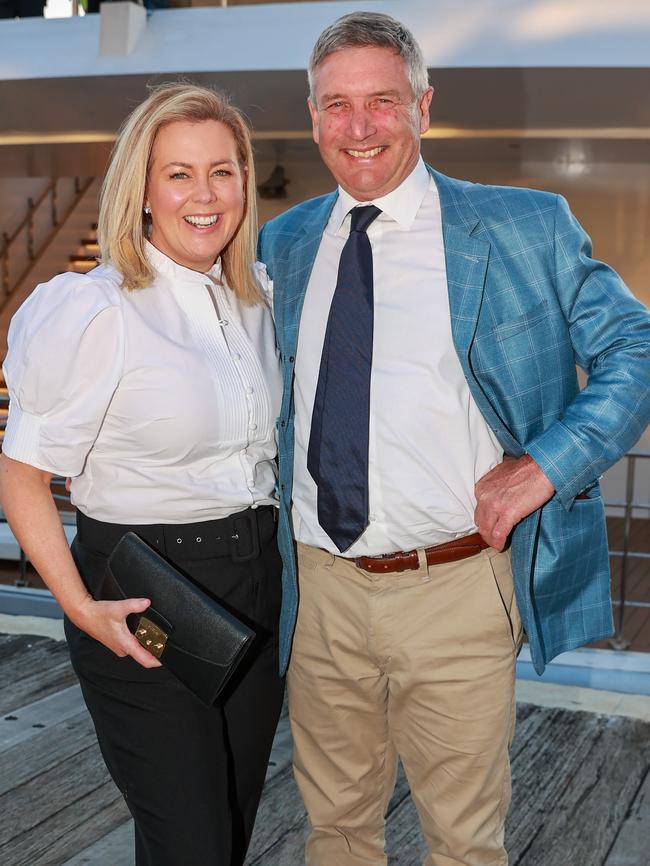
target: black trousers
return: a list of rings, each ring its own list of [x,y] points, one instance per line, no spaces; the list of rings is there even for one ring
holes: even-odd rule
[[[199,863],[214,866],[241,866],[248,848],[266,772],[269,755],[283,700],[284,680],[278,675],[278,624],[281,595],[281,563],[277,549],[273,508],[238,514],[237,531],[229,553],[202,559],[203,544],[187,545],[187,539],[203,542],[210,532],[227,536],[229,523],[217,520],[183,527],[183,554],[174,549],[179,526],[118,527],[79,516],[77,537],[73,543],[73,555],[90,592],[97,598],[108,555],[123,532],[133,529],[158,547],[162,553],[256,631],[255,643],[213,707],[207,708],[164,668],[145,669],[129,658],[120,658],[66,620],[66,632],[71,656],[107,767],[135,819],[136,866],[192,866]],[[252,545],[246,526],[259,542]]]

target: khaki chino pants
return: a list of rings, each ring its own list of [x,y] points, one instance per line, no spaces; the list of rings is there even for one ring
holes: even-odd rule
[[[313,827],[306,849],[306,866],[385,866],[384,815],[394,787],[397,755],[401,757],[429,851],[424,866],[505,866],[508,860],[503,845],[505,815],[510,801],[509,747],[515,725],[514,683],[516,654],[521,642],[521,625],[514,598],[509,554],[489,549],[466,560],[380,576],[361,571],[354,562],[299,543],[298,548],[300,603],[288,680],[296,778]]]

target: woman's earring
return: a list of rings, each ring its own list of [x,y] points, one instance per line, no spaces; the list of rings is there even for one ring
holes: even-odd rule
[[[143,210],[146,215],[150,215],[151,213],[151,208],[148,206],[144,206]]]

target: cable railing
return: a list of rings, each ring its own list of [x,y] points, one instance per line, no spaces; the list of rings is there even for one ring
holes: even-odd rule
[[[90,186],[94,178],[82,179],[75,177],[53,179],[37,198],[27,198],[27,214],[12,232],[3,232],[0,241],[0,310],[4,306],[11,295],[26,278],[34,265]]]
[[[650,459],[650,451],[634,449],[621,458],[626,461],[625,488],[625,497],[621,500],[612,500],[605,503],[606,507],[624,509],[624,518],[622,550],[610,549],[610,557],[622,561],[618,581],[618,590],[612,602],[615,609],[615,634],[610,640],[611,647],[618,650],[629,650],[630,642],[625,636],[625,617],[629,609],[641,609],[650,610],[650,502],[641,502],[634,499],[637,461]],[[649,600],[629,599],[627,591],[627,580],[631,561],[637,559],[648,561],[648,583],[647,594]],[[632,521],[635,513],[643,509],[649,513],[647,538],[649,543],[647,551],[631,550]],[[56,477],[52,481],[52,493],[66,519],[72,515],[68,493],[65,486],[65,479]],[[4,432],[9,401],[6,389],[0,389],[0,438]],[[28,586],[26,557],[19,547],[20,567],[20,574],[14,585],[21,587]],[[0,522],[5,522],[4,516],[0,511]]]
[[[610,550],[610,556],[621,559],[617,597],[613,598],[613,605],[617,608],[615,620],[615,633],[609,642],[614,649],[629,649],[630,643],[624,633],[626,612],[629,608],[650,609],[650,601],[627,599],[627,583],[630,561],[636,559],[649,561],[648,570],[650,576],[650,502],[640,502],[635,500],[635,488],[637,461],[650,459],[650,451],[635,449],[625,455],[626,464],[625,499],[606,502],[606,506],[624,509],[623,540],[623,550]],[[632,522],[634,511],[644,510],[648,512],[648,551],[630,550]],[[650,579],[648,585],[648,596],[650,599]]]

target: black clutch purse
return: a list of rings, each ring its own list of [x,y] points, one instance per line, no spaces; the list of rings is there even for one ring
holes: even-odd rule
[[[133,532],[128,532],[120,540],[109,557],[100,596],[106,600],[121,600],[134,597],[151,598],[151,606],[142,614],[131,614],[126,621],[139,642],[206,705],[212,705],[251,645],[255,632],[240,621]]]

